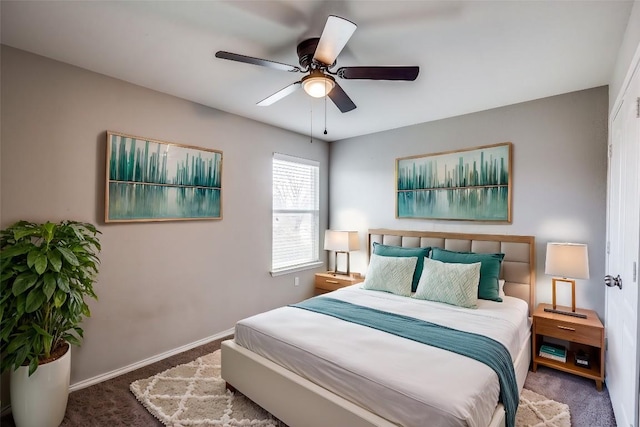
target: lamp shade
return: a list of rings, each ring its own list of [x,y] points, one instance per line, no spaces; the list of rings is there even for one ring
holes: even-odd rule
[[[326,230],[325,234],[324,249],[327,250],[339,252],[345,252],[354,251],[359,249],[359,244],[358,233],[355,231],[346,231]]]
[[[588,253],[586,244],[568,243],[548,243],[547,246],[545,266],[545,274],[549,275],[558,276],[565,278],[580,279],[589,279]]]

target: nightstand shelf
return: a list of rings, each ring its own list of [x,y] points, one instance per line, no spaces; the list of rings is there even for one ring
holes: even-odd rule
[[[578,309],[575,311],[587,315],[586,319],[543,311],[545,307],[550,307],[550,304],[540,304],[533,314],[533,338],[532,371],[536,371],[538,365],[545,366],[595,380],[597,389],[602,391],[602,383],[604,379],[604,328],[596,313],[591,310]],[[567,362],[558,361],[539,356],[540,346],[550,338],[557,343],[563,343],[567,349]],[[574,363],[574,354],[581,349],[590,356],[590,368],[578,366]]]
[[[343,287],[350,286],[364,281],[363,277],[356,273],[352,273],[350,276],[328,272],[323,273],[315,273],[315,294],[318,295],[333,291]]]
[[[600,372],[600,363],[591,362],[591,367],[589,368],[578,366],[573,363],[575,351],[569,350],[567,352],[567,362],[562,362],[546,358],[536,355],[533,361],[539,365],[547,366],[555,369],[574,374],[594,380],[598,381],[601,377]],[[536,353],[539,354],[539,345]]]

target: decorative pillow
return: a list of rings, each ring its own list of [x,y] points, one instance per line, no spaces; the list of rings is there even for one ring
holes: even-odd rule
[[[479,262],[470,264],[446,263],[428,258],[424,260],[424,267],[416,293],[412,296],[415,298],[435,301],[468,308],[477,308],[478,294],[478,286],[480,274],[481,263]]]
[[[490,254],[467,252],[460,252],[450,251],[438,248],[432,248],[431,254],[431,258],[439,261],[451,263],[462,263],[467,264],[472,263],[481,262],[480,276],[478,292],[478,298],[502,302],[499,293],[499,278],[501,263],[504,257],[503,253]]]
[[[503,279],[499,279],[499,296],[502,297],[506,296],[504,292],[504,288],[505,280]]]
[[[397,257],[381,256],[372,254],[363,286],[364,289],[383,291],[392,293],[403,296],[411,296],[412,279],[416,266],[418,257]]]
[[[430,247],[416,248],[411,248],[396,246],[385,245],[375,242],[373,244],[373,253],[381,256],[394,257],[417,257],[417,262],[412,281],[412,292],[415,292],[423,269],[423,259],[429,256]]]

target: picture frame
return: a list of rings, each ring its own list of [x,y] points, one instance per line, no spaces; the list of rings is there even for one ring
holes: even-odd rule
[[[105,223],[120,222],[175,221],[184,220],[222,220],[222,171],[223,155],[222,151],[162,141],[115,132],[107,131],[106,156]]]
[[[512,187],[512,160],[513,144],[509,142],[480,146],[466,149],[406,157],[396,159],[396,218],[410,218],[467,221],[482,221],[511,223]]]

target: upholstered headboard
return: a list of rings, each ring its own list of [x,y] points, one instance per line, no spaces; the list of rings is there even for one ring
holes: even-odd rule
[[[535,238],[530,236],[459,233],[420,231],[413,231],[382,229],[370,229],[368,233],[368,253],[370,257],[374,242],[390,245],[408,247],[437,247],[449,250],[482,253],[505,253],[501,269],[500,277],[505,280],[504,291],[506,295],[517,297],[528,302],[530,315],[534,306],[535,296]]]

